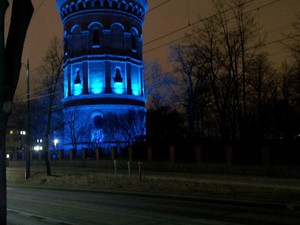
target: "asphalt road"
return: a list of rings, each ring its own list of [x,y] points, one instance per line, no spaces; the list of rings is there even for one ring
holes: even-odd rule
[[[290,225],[300,224],[300,211],[289,209],[294,207],[287,207],[281,204],[275,204],[226,200],[203,198],[196,198],[161,196],[157,196],[115,193],[61,190],[12,187],[8,187],[8,225],[197,225],[256,225],[260,224],[267,225]]]

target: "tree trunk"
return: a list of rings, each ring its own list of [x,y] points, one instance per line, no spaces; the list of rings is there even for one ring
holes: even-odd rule
[[[50,162],[48,156],[49,147],[50,145],[49,140],[49,136],[51,127],[52,111],[52,103],[51,105],[50,103],[51,107],[49,107],[47,117],[47,124],[46,131],[45,142],[46,144],[44,152],[44,157],[46,169],[47,176],[51,176],[51,169]]]
[[[12,100],[18,83],[21,65],[22,56],[23,48],[27,31],[33,12],[33,6],[30,0],[23,0],[21,1],[13,1],[11,17],[11,22],[7,39],[6,47],[5,51],[6,57],[6,62],[7,74],[5,77],[5,94],[6,100],[10,101]]]
[[[0,224],[6,225],[7,204],[6,187],[6,157],[5,150],[6,128],[7,116],[3,109],[4,109],[3,99],[4,93],[4,83],[3,81],[6,73],[5,68],[5,58],[4,33],[5,13],[8,5],[8,1],[0,1],[0,14],[1,18],[0,31]]]
[[[19,77],[23,47],[27,31],[33,12],[33,7],[31,0],[13,1],[10,27],[7,39],[6,45],[5,47],[4,34],[4,29],[5,15],[8,4],[8,0],[0,0],[0,14],[1,18],[0,29],[0,225],[7,225],[7,201],[6,178],[6,149],[5,145],[6,137],[6,127],[8,120],[9,114],[11,111],[11,104],[17,85]]]

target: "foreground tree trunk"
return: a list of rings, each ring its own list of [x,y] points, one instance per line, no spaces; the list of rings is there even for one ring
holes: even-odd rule
[[[6,131],[6,127],[9,115],[11,111],[11,105],[18,82],[21,65],[22,52],[27,31],[33,12],[33,6],[31,0],[13,1],[10,27],[5,47],[4,34],[4,29],[5,13],[8,6],[8,0],[0,0],[0,16],[1,20],[0,24],[0,225],[7,225],[7,198],[6,193],[6,151],[5,145]]]
[[[4,103],[3,105],[4,87],[4,82],[3,82],[5,74],[5,56],[4,52],[5,48],[4,43],[5,43],[4,38],[4,29],[5,13],[8,5],[8,1],[1,1],[0,4],[0,14],[1,18],[0,31],[0,97],[1,95],[0,102],[0,157],[0,224],[2,224],[6,225],[6,217],[7,211],[6,206],[7,202],[6,191],[6,167],[5,146],[6,126],[7,116],[3,109]]]

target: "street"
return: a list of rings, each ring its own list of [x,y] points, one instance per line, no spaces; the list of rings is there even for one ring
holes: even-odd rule
[[[8,225],[51,225],[55,224],[64,225],[152,225],[216,225],[248,225],[260,224],[269,225],[282,224],[289,225],[300,224],[300,215],[299,211],[290,210],[279,204],[268,208],[268,205],[249,203],[240,204],[234,201],[221,201],[205,199],[196,199],[180,197],[138,195],[103,192],[74,191],[15,187],[8,187]]]

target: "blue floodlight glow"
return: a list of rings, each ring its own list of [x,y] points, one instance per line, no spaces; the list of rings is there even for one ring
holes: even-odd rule
[[[136,96],[140,95],[139,86],[138,84],[133,84],[132,87],[132,94]]]
[[[74,96],[77,96],[81,94],[82,93],[82,89],[81,84],[74,84]]]
[[[103,83],[99,82],[95,82],[97,81],[91,83],[91,93],[95,94],[99,94],[103,92],[104,91],[104,87]]]
[[[64,30],[64,51],[65,55],[64,70],[64,97],[63,101],[65,121],[64,138],[60,143],[67,150],[76,147],[80,153],[81,148],[92,148],[99,147],[103,149],[118,145],[117,143],[129,143],[128,130],[124,132],[120,129],[111,128],[115,126],[122,126],[110,123],[111,130],[103,129],[105,122],[102,118],[126,118],[126,112],[128,118],[135,118],[135,127],[131,129],[134,134],[129,137],[145,135],[145,105],[146,99],[143,93],[143,79],[142,42],[142,29],[148,5],[146,0],[131,0],[121,1],[107,0],[103,2],[84,0],[57,0],[56,3],[61,17]],[[70,134],[75,135],[70,138]]]
[[[114,85],[114,92],[117,94],[123,94],[123,83],[119,82],[115,82]]]

